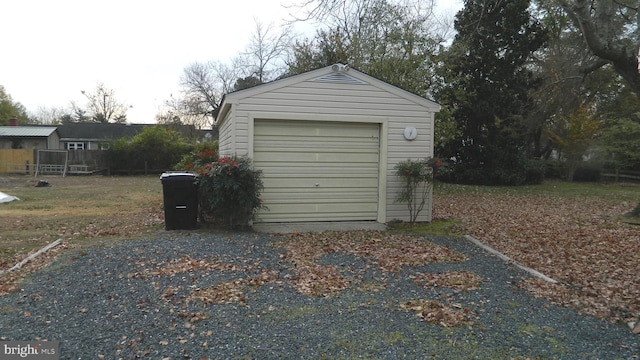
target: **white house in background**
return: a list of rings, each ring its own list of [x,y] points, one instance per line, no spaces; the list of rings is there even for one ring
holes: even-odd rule
[[[434,116],[440,109],[440,105],[341,64],[337,64],[228,94],[224,97],[216,120],[219,131],[219,150],[221,155],[247,156],[253,160],[255,167],[263,171],[264,189],[262,199],[269,210],[259,212],[256,222],[337,221],[369,220],[384,223],[395,219],[409,220],[407,205],[394,202],[401,182],[394,174],[394,167],[399,161],[433,157]],[[430,199],[417,221],[431,221],[431,199]]]

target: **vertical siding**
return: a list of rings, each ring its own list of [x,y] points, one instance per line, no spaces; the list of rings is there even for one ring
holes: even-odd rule
[[[393,173],[395,165],[400,161],[411,159],[422,159],[433,156],[433,113],[423,106],[406,98],[387,91],[382,87],[369,84],[356,84],[304,81],[239,99],[225,119],[233,114],[233,121],[225,121],[220,130],[220,153],[225,154],[230,151],[231,123],[235,126],[233,152],[238,155],[246,155],[253,156],[253,123],[255,119],[287,119],[333,121],[354,121],[379,123],[387,126],[387,135],[381,146],[386,146],[386,172],[383,176],[386,187],[386,210],[382,217],[383,222],[395,219],[408,220],[407,204],[396,204],[394,200],[399,187],[399,181]],[[405,126],[414,126],[418,131],[418,137],[412,141],[405,140],[403,136]],[[431,198],[422,213],[418,221],[431,221]]]

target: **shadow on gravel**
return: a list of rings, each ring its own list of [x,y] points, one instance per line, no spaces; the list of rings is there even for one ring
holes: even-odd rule
[[[333,359],[369,358],[374,359],[632,359],[639,357],[638,338],[627,329],[576,313],[530,296],[518,285],[528,274],[487,254],[461,238],[427,236],[411,240],[413,248],[408,252],[402,247],[384,247],[385,239],[379,232],[369,237],[350,236],[351,242],[370,241],[353,252],[343,241],[300,250],[302,255],[286,247],[291,238],[252,233],[165,232],[156,237],[85,249],[66,254],[49,267],[26,279],[20,292],[0,297],[0,341],[59,340],[61,359],[163,358],[260,359],[292,358]],[[420,242],[428,248],[445,249],[452,257],[442,260],[421,252]],[[382,260],[378,253],[387,250],[391,260]]]

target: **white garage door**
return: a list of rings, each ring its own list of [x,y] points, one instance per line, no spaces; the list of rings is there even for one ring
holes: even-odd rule
[[[254,164],[256,168],[263,170],[264,189],[262,197],[269,210],[259,213],[257,221],[262,222],[325,221],[376,220],[378,206],[379,139],[379,124],[305,121],[256,120],[254,126]]]

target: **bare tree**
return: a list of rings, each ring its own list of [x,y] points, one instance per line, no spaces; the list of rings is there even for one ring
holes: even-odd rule
[[[255,31],[252,36],[243,58],[245,62],[244,71],[249,73],[248,75],[256,78],[260,83],[264,83],[273,79],[273,74],[283,72],[284,60],[291,48],[292,34],[290,26],[283,28],[278,32],[275,31],[273,23],[266,26],[254,18],[255,24]],[[277,64],[280,60],[280,66]]]
[[[221,62],[211,62],[209,63],[214,73],[223,94],[226,94],[236,90],[235,87],[235,83],[237,79],[247,75],[247,69],[242,58],[243,57],[235,57],[229,65]]]
[[[295,21],[302,21],[315,20],[319,22],[325,22],[328,20],[335,20],[336,17],[343,19],[345,14],[351,14],[358,13],[360,9],[364,9],[370,1],[368,0],[356,0],[352,1],[348,0],[305,0],[294,6],[303,10],[303,17],[296,17]]]
[[[61,107],[52,107],[48,108],[42,106],[37,109],[35,113],[30,116],[36,123],[44,125],[51,125],[60,124],[71,117],[71,110],[68,110]]]
[[[180,85],[183,90],[183,98],[190,104],[189,108],[192,115],[213,116],[220,100],[221,94],[220,90],[216,83],[214,74],[208,64],[204,63],[194,63],[185,68],[182,76],[180,80]]]
[[[353,25],[361,21],[363,17],[367,15],[368,9],[377,6],[378,0],[303,0],[299,4],[292,6],[301,10],[304,16],[300,17],[294,17],[294,21],[306,21],[313,20],[331,26],[339,25],[343,27],[345,31],[354,30]],[[418,1],[414,0],[400,0],[390,1],[384,0],[381,2],[391,5],[398,5],[402,7],[412,8],[423,17],[432,18],[435,5],[435,0]]]
[[[182,124],[191,124],[199,128],[207,128],[213,126],[216,113],[221,102],[223,95],[239,89],[236,85],[241,83],[241,87],[246,87],[247,83],[255,84],[254,77],[258,79],[257,83],[269,82],[279,70],[277,63],[278,59],[284,60],[286,52],[289,48],[290,32],[285,30],[280,35],[275,34],[273,25],[265,27],[260,23],[256,21],[256,31],[252,36],[249,46],[241,55],[233,59],[230,64],[214,61],[203,63],[197,62],[187,66],[184,70],[179,83],[182,92],[176,97],[172,96],[165,104],[171,121],[175,121],[177,116]],[[166,119],[167,114],[158,114],[161,119]]]
[[[83,90],[81,92],[88,100],[86,108],[87,108],[89,115],[93,121],[101,123],[110,123],[108,122],[122,123],[126,122],[126,113],[129,107],[116,99],[114,91],[105,87],[101,82],[96,87],[95,91],[91,93]],[[72,102],[72,106],[76,106]]]
[[[196,62],[186,67],[183,71],[179,84],[181,88],[180,94],[176,97],[172,96],[165,104],[168,109],[165,114],[159,114],[160,118],[169,117],[172,122],[178,121],[184,124],[190,124],[200,128],[208,128],[213,126],[215,116],[223,95],[232,91],[236,79],[242,75],[242,67],[238,65],[241,61],[236,58],[230,66],[218,61],[203,63]]]
[[[155,119],[157,124],[166,125],[183,125],[179,115],[174,110],[170,109],[171,108],[162,110],[155,115]]]

